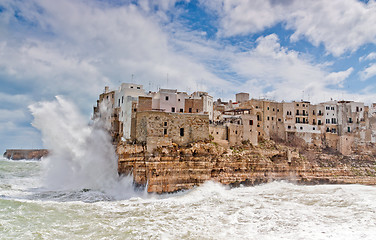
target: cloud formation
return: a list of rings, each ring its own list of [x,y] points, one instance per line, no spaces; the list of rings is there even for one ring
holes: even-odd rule
[[[220,18],[221,34],[227,36],[245,35],[251,33],[256,33],[279,23],[283,24],[285,28],[294,31],[290,38],[292,42],[305,38],[315,46],[324,45],[327,51],[335,56],[339,56],[348,51],[353,52],[366,43],[376,43],[376,2],[372,0],[365,3],[355,0],[346,0],[348,1],[336,0],[329,1],[323,0],[310,0],[306,1],[292,0],[282,1],[266,0],[219,0],[215,1],[207,0],[201,0],[202,4],[219,14]]]

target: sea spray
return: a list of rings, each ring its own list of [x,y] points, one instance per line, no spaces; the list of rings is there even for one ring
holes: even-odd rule
[[[116,198],[125,198],[134,196],[131,177],[126,177],[120,178],[117,173],[117,158],[110,138],[107,132],[103,127],[105,125],[102,121],[98,120],[89,125],[87,120],[82,116],[74,104],[60,96],[57,96],[55,101],[47,102],[40,102],[30,106],[29,107],[34,117],[32,125],[41,131],[44,145],[49,149],[50,153],[43,161],[44,177],[44,186],[47,190],[74,191],[85,189],[98,190],[110,194]],[[109,114],[104,106],[100,108],[103,114]]]

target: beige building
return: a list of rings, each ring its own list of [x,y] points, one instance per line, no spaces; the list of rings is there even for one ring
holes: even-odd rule
[[[142,112],[137,112],[135,119],[135,135],[131,137],[138,142],[146,144],[149,150],[159,146],[168,145],[175,143],[179,145],[186,145],[186,144],[198,141],[205,141],[209,140],[209,122],[208,115],[202,114],[169,113],[160,111],[146,111]]]

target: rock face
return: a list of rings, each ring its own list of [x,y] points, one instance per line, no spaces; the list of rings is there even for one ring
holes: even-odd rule
[[[345,157],[339,154],[327,152],[316,149],[312,149],[304,151],[282,145],[276,145],[273,141],[260,143],[259,147],[243,146],[231,149],[227,149],[212,143],[196,143],[188,147],[171,146],[156,149],[153,153],[148,153],[143,146],[122,144],[118,146],[117,151],[119,157],[118,166],[119,173],[126,174],[133,174],[135,184],[141,186],[147,186],[147,192],[163,193],[189,189],[206,181],[211,180],[232,186],[245,185],[252,185],[269,182],[275,180],[286,180],[306,184],[333,183],[346,184],[350,183],[367,184],[376,184],[376,162],[374,158],[368,155],[355,155],[351,157]]]
[[[48,150],[44,149],[7,149],[3,156],[6,158],[13,160],[18,160],[27,159],[25,160],[35,159],[39,160],[40,159],[48,154]]]

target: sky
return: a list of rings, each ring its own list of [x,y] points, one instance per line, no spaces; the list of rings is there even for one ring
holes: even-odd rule
[[[180,1],[171,0],[0,0],[0,151],[9,148],[43,148],[40,132],[31,125],[33,119],[28,106],[43,101],[54,101],[55,96],[61,96],[74,103],[89,121],[98,95],[104,91],[104,85],[116,90],[122,82],[133,82],[144,85],[145,90],[155,91],[159,88],[171,88],[189,92],[199,90],[208,91],[215,99],[234,100],[236,92],[249,92],[251,98],[262,98],[280,101],[306,100],[316,103],[332,100],[344,100],[361,101],[369,104],[376,101],[376,2],[353,0],[191,0]]]

